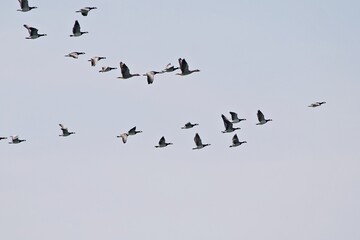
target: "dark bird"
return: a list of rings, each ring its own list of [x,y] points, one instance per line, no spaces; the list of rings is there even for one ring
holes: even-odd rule
[[[197,132],[194,138],[194,141],[196,145],[195,149],[194,147],[193,150],[197,149],[201,149],[207,146],[209,146],[212,144],[203,144],[201,139],[198,133]]]
[[[26,12],[30,11],[30,10],[38,8],[36,6],[32,7],[29,7],[28,2],[28,0],[18,0],[20,4],[20,8],[22,8],[17,10],[17,11]]]
[[[29,33],[29,37],[26,37],[26,39],[36,39],[43,36],[47,36],[47,34],[40,34],[38,33],[38,29],[29,26],[25,24],[23,26],[27,29]]]
[[[84,16],[87,16],[90,11],[94,9],[97,9],[97,7],[85,7],[81,9],[77,11],[75,11],[80,13]]]
[[[227,133],[232,132],[236,130],[241,129],[236,127],[234,129],[233,124],[234,123],[230,122],[222,113],[221,117],[222,117],[225,128],[225,130],[221,132],[223,133]]]
[[[63,124],[59,124],[59,125],[61,128],[62,134],[58,136],[60,136],[65,137],[71,135],[76,133],[74,132],[70,132],[69,133],[68,128],[66,128]]]
[[[140,76],[140,74],[131,74],[129,69],[126,65],[125,63],[121,62],[120,61],[120,66],[122,77],[117,77],[121,79],[126,79],[136,76]]]
[[[238,138],[237,134],[235,134],[232,139],[232,145],[228,146],[231,147],[235,147],[239,146],[244,143],[248,143],[246,141],[242,141],[240,142]]]
[[[165,137],[164,136],[162,137],[161,138],[159,142],[159,145],[155,146],[157,148],[161,148],[165,147],[169,145],[173,145],[173,143],[166,143]]]
[[[177,73],[176,75],[180,75],[183,76],[188,75],[194,72],[198,72],[201,70],[197,69],[193,70],[189,70],[189,68],[188,64],[185,59],[179,58],[178,60],[179,62],[181,73]]]
[[[255,124],[258,125],[262,125],[268,122],[268,121],[272,121],[272,119],[265,119],[264,114],[259,110],[258,109],[257,115],[259,123]]]
[[[69,36],[72,37],[76,37],[80,36],[84,34],[86,34],[89,32],[82,32],[81,29],[79,22],[76,20],[75,22],[72,30],[73,34]]]

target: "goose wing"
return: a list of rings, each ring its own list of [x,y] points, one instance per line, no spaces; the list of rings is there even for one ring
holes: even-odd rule
[[[197,147],[198,146],[202,146],[202,141],[198,133],[197,132],[194,138],[194,141]]]
[[[233,124],[222,114],[221,116],[223,120],[226,131],[228,129],[231,129]]]
[[[28,1],[29,0],[19,0],[20,5],[22,9],[28,9],[29,8]]]
[[[230,112],[231,116],[231,118],[234,122],[234,120],[238,120],[238,116],[237,113],[233,112]]]
[[[159,146],[165,145],[165,141],[166,143],[164,136],[160,138],[162,139],[159,140]]]
[[[262,113],[259,109],[257,113],[258,121],[261,122],[265,121],[265,118],[263,113]]]
[[[80,25],[78,21],[76,20],[73,27],[73,31],[72,29],[74,36],[76,33],[80,33]]]
[[[232,139],[233,144],[239,144],[239,140],[237,134],[235,134]]]
[[[33,27],[27,26],[29,25],[24,24],[23,26],[27,29],[30,35],[37,35],[38,33],[38,29],[37,29]]]
[[[128,131],[129,134],[137,132],[136,131],[136,126],[132,128]]]
[[[121,74],[122,72],[123,77],[130,75],[130,71],[126,64],[122,62],[120,62]]]
[[[190,71],[189,70],[188,64],[187,63],[185,59],[183,59],[179,58],[179,62],[180,68],[183,73],[186,72]]]

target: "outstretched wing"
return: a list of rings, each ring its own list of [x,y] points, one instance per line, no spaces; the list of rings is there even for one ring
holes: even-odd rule
[[[165,140],[164,136],[162,137],[161,138],[159,142],[159,146],[164,145],[165,145]]]
[[[233,144],[238,144],[239,142],[239,140],[237,134],[235,134],[232,139]]]
[[[232,123],[222,114],[221,116],[223,120],[225,128],[226,129],[232,128]]]
[[[183,59],[179,58],[180,71],[181,70],[184,74],[184,72],[188,72],[189,70],[188,64],[187,63],[185,59]]]
[[[132,128],[128,131],[129,134],[134,133],[135,133],[136,129],[136,126]]]
[[[24,8],[27,9],[29,8],[28,1],[29,0],[19,0],[20,5],[23,10]]]
[[[265,118],[263,113],[262,113],[259,109],[257,113],[258,121],[261,122],[265,121]]]
[[[127,67],[125,63],[121,62],[120,63],[121,72],[123,76],[124,77],[130,75],[130,71],[128,67]]]
[[[73,32],[74,36],[76,33],[80,33],[80,25],[78,21],[76,20],[73,27]]]
[[[238,117],[237,113],[234,112],[230,112],[231,116],[231,118],[233,121],[238,119]]]
[[[202,146],[202,141],[198,133],[197,132],[194,138],[194,141],[197,147],[198,146]]]

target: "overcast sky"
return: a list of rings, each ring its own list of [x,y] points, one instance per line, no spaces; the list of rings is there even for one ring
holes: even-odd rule
[[[0,11],[1,19],[0,136],[18,135],[27,142],[11,146],[7,140],[0,141],[0,240],[99,240],[140,240],[226,240],[311,240],[360,240],[360,151],[359,146],[360,121],[359,14],[360,2],[355,0],[301,1],[284,0],[264,1],[197,1],[185,0],[175,2],[158,0],[120,1],[51,1],[31,0],[29,4],[38,8],[26,13],[18,12],[19,5],[16,0],[3,1]],[[171,73],[156,75],[154,84],[148,85],[144,76],[121,81],[119,69],[108,73],[98,73],[101,66],[119,67],[119,61],[125,62],[133,73],[144,73],[151,70],[161,70],[170,62],[177,66],[179,57],[186,58],[190,68],[202,71],[183,77]],[[237,148],[229,148],[233,133],[220,133],[224,129],[221,113],[229,117],[229,110],[248,120],[237,124],[239,139],[249,142]],[[129,138],[125,145],[115,136],[135,126],[144,133]],[[49,36],[27,41],[28,33],[23,24],[35,27]],[[90,33],[77,38],[69,38],[75,20],[79,20],[82,30]],[[193,137],[197,131],[209,147],[194,151]],[[274,120],[262,126],[256,126],[258,109]],[[164,149],[154,149],[162,135],[175,144]],[[59,122],[77,134],[64,138],[60,137]],[[75,11],[86,6],[98,6],[85,18]],[[73,50],[87,53],[76,60],[63,57]],[[94,56],[106,56],[95,68],[87,60]],[[200,124],[188,130],[179,129],[188,121]],[[315,101],[327,101],[319,108],[306,107]]]

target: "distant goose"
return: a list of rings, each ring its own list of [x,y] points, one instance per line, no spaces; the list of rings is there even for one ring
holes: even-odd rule
[[[58,136],[62,136],[65,137],[71,135],[76,133],[74,132],[69,132],[67,127],[66,129],[65,126],[63,124],[59,124],[60,128],[61,126],[62,134]]]
[[[232,121],[232,123],[237,123],[245,120],[247,119],[239,119],[237,113],[233,112],[230,112]]]
[[[272,119],[265,119],[264,114],[259,110],[258,109],[257,115],[259,123],[255,124],[258,125],[262,125],[268,122],[268,121],[272,121]]]
[[[79,55],[82,55],[86,53],[82,52],[72,52],[64,56],[67,57],[71,57],[75,59],[78,59]]]
[[[27,29],[29,33],[29,37],[26,37],[26,39],[36,39],[43,36],[47,36],[47,34],[40,34],[38,33],[38,29],[29,26],[25,24],[23,26]]]
[[[182,127],[180,128],[183,129],[189,129],[195,127],[193,126],[197,126],[200,125],[196,123],[194,124],[190,123],[192,122],[188,122]]]
[[[162,73],[168,72],[172,72],[180,68],[178,67],[174,67],[170,62],[169,65],[168,63],[163,71],[162,69]]]
[[[109,71],[117,69],[116,67],[102,67],[100,71],[99,69],[99,72],[109,72]]]
[[[1,140],[7,139],[7,137],[0,137],[0,141]]]
[[[120,135],[116,137],[118,138],[122,138],[123,143],[125,144],[127,141],[129,135],[127,134],[129,133],[123,133]]]
[[[97,7],[85,7],[81,9],[77,11],[75,11],[80,13],[84,16],[87,16],[89,12],[90,11],[94,9],[97,9]]]
[[[154,147],[159,148],[161,148],[165,147],[169,145],[173,145],[173,143],[166,143],[166,141],[164,137],[164,136],[160,139],[159,143],[160,144]]]
[[[160,72],[154,71],[152,71],[148,72],[145,74],[142,75],[147,77],[147,80],[148,84],[152,84],[154,80],[154,76],[157,74],[162,73]]]
[[[325,102],[316,102],[311,104],[307,107],[317,107],[322,106],[320,105],[327,103]]]
[[[142,131],[136,131],[136,126],[134,127],[128,131],[128,135],[135,135],[139,133],[142,133]]]
[[[8,143],[11,144],[17,144],[25,141],[27,140],[21,139],[20,140],[18,136],[11,136],[12,141]]]
[[[185,59],[179,58],[178,60],[179,62],[181,73],[177,73],[176,75],[180,75],[183,76],[188,75],[194,72],[198,72],[201,71],[197,69],[193,70],[189,70],[189,67]]]
[[[76,37],[80,36],[84,34],[86,34],[89,32],[82,32],[81,29],[79,22],[76,20],[72,30],[73,34],[69,36],[72,37]]]
[[[120,65],[122,77],[117,77],[121,79],[126,79],[136,76],[140,76],[140,74],[131,74],[129,69],[126,65],[125,63],[121,62],[120,61]]]
[[[29,7],[28,2],[28,0],[18,0],[20,4],[21,9],[16,10],[18,11],[27,12],[33,9],[34,9],[38,8],[36,6],[32,7]]]
[[[194,147],[193,150],[197,149],[201,149],[207,146],[212,145],[210,144],[203,144],[201,139],[198,133],[197,132],[194,138],[194,141],[196,145],[195,149]]]
[[[248,143],[246,141],[242,141],[240,142],[238,138],[237,134],[235,134],[232,139],[232,145],[228,146],[231,147],[235,147],[239,146],[244,143]]]
[[[225,130],[221,132],[224,133],[229,133],[239,129],[241,129],[236,127],[234,129],[233,124],[234,123],[230,122],[223,114],[221,116],[223,120],[225,128]]]
[[[91,66],[94,66],[92,67],[96,66],[97,62],[103,59],[106,59],[106,57],[102,57],[94,56],[96,57],[92,57],[92,58],[88,60],[91,64]]]

